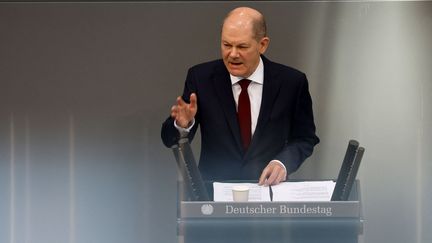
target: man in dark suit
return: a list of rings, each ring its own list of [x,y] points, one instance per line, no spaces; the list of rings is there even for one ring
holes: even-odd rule
[[[235,9],[228,14],[224,21],[221,34],[221,47],[222,59],[200,64],[189,69],[186,80],[183,95],[177,98],[177,104],[172,107],[170,117],[163,123],[161,136],[164,143],[168,148],[177,143],[180,137],[188,137],[191,141],[199,125],[201,130],[201,153],[199,167],[204,180],[259,180],[259,184],[272,185],[286,180],[288,174],[296,171],[303,161],[313,153],[313,147],[320,141],[315,134],[311,99],[306,77],[302,72],[286,66],[272,62],[263,56],[269,44],[270,40],[266,34],[266,27],[263,15],[254,9],[243,7]]]

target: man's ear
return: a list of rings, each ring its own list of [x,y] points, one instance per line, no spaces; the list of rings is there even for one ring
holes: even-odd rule
[[[259,43],[260,47],[260,54],[264,54],[266,50],[269,45],[270,40],[269,37],[263,37]]]

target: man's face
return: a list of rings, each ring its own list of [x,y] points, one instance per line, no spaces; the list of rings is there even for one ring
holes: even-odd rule
[[[265,37],[258,41],[253,37],[252,26],[250,23],[241,25],[235,23],[227,22],[223,25],[221,37],[221,52],[224,63],[230,74],[241,77],[249,77],[255,70],[259,63],[260,54],[264,54],[269,42],[269,38]]]

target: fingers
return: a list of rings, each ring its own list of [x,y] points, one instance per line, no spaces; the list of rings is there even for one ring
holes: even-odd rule
[[[172,118],[176,118],[177,114],[177,106],[172,106],[171,109],[171,113],[170,113]]]
[[[171,117],[175,120],[177,125],[184,128],[188,127],[190,122],[193,120],[197,111],[197,97],[195,93],[192,93],[190,97],[190,103],[188,103],[179,96],[177,97],[176,102],[177,104],[171,107]]]
[[[265,186],[272,185],[276,185],[285,180],[286,180],[286,173],[284,168],[280,165],[276,163],[270,163],[263,171],[260,177],[259,181],[259,185],[263,185]]]
[[[184,106],[188,104],[183,100],[181,96],[178,96],[176,100],[177,101],[177,105],[180,106]]]
[[[180,115],[178,114],[182,111],[180,111],[181,107],[177,105],[175,105],[171,107],[171,111],[170,111],[171,113],[170,114],[172,118],[177,119],[177,118],[182,115]]]
[[[277,184],[280,182],[276,180],[279,178],[280,174],[280,170],[276,169],[273,169],[272,173],[270,175],[267,179],[266,183],[264,184],[268,185],[272,185]]]
[[[197,97],[195,93],[192,93],[190,96],[190,105],[192,108],[196,108],[197,106]]]
[[[181,96],[178,96],[176,100],[177,102],[177,106],[184,107],[188,106],[192,109],[196,109],[197,105],[197,97],[195,93],[192,93],[190,96],[190,102],[189,104],[184,101]]]
[[[278,169],[273,169],[273,170],[270,174],[266,180],[264,184],[266,186],[272,185],[276,185],[280,183],[282,180],[284,176],[284,172]]]
[[[259,183],[259,185],[263,185],[265,184],[267,177],[268,179],[269,174],[271,174],[269,167],[268,165],[263,171],[260,177],[258,185]]]

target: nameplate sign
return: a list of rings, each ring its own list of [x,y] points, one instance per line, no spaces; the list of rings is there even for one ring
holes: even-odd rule
[[[196,202],[182,201],[180,207],[180,218],[231,218],[254,217],[264,217],[271,218],[280,217],[295,218],[304,217],[323,218],[355,218],[360,217],[360,208],[359,201],[346,201],[324,202],[241,202]]]

